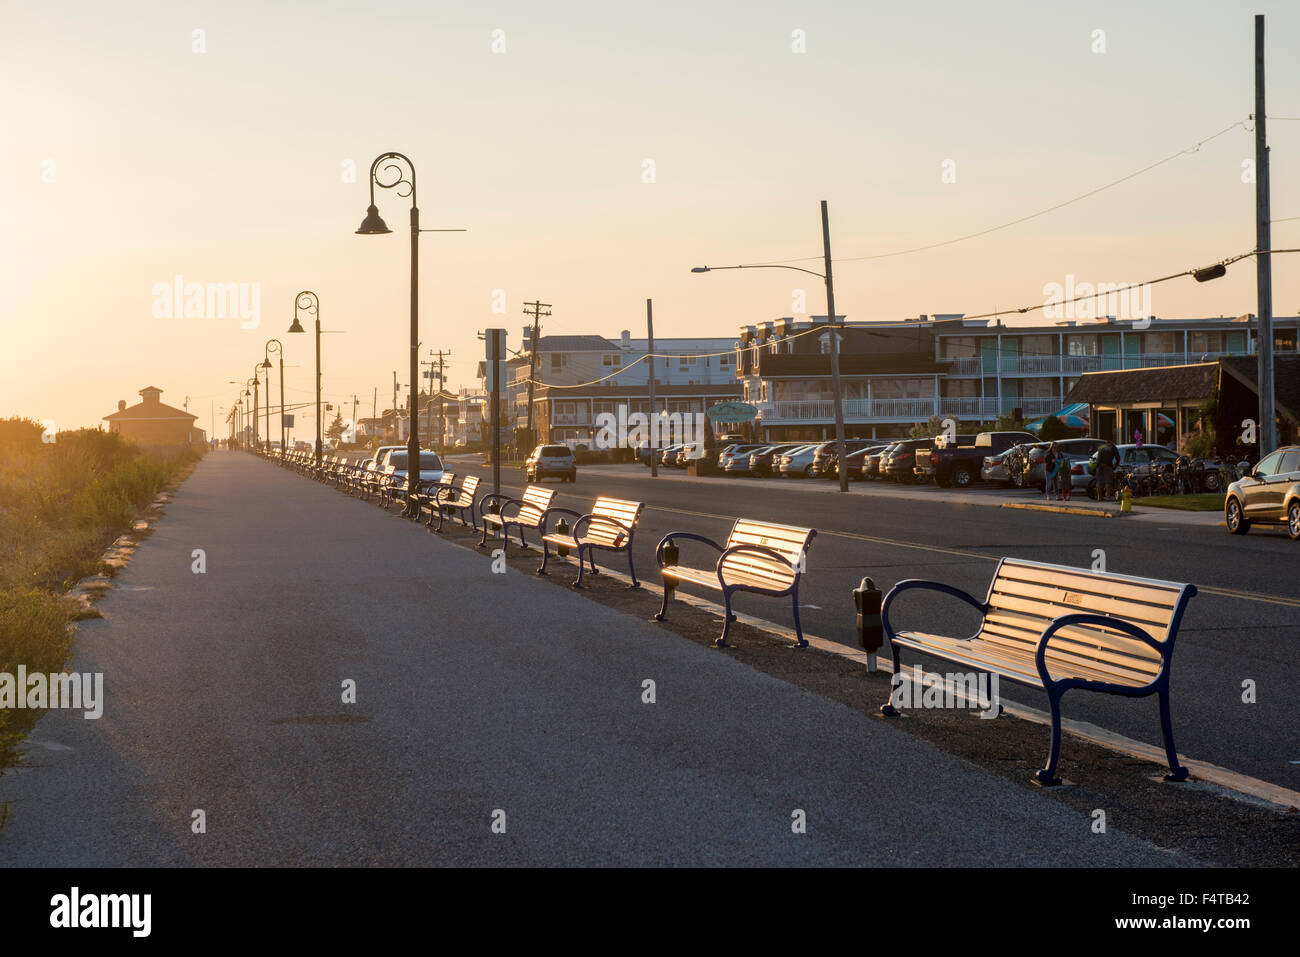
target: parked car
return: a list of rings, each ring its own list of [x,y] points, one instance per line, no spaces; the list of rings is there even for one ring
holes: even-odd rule
[[[837,441],[829,441],[819,445],[817,451],[814,455],[812,475],[827,478],[831,477],[828,471],[829,461],[831,457],[837,454]],[[878,440],[855,438],[846,438],[844,442],[846,455],[864,448],[879,444]]]
[[[847,454],[845,459],[848,478],[851,481],[864,479],[864,471],[867,459],[872,455],[878,455],[887,449],[889,445],[874,445]],[[838,479],[840,466],[837,456],[832,456],[829,466],[834,477]]]
[[[811,444],[799,447],[781,456],[779,462],[775,463],[774,470],[780,477],[810,477],[813,457],[818,444]]]
[[[537,446],[526,459],[524,466],[527,482],[538,483],[546,477],[558,477],[563,481],[576,482],[576,460],[572,451],[565,445],[552,444]]]
[[[419,471],[417,482],[438,482],[444,471],[444,466],[438,454],[430,450],[420,450],[418,465]],[[384,471],[393,475],[397,485],[405,485],[408,465],[408,453],[406,448],[392,451],[388,456]]]
[[[764,476],[773,474],[781,456],[799,447],[800,446],[787,444],[767,447],[763,449],[756,450],[750,454],[749,463],[749,472],[754,475]]]
[[[667,467],[675,467],[677,454],[683,446],[680,442],[666,447],[661,453],[659,465]]]
[[[896,443],[891,443],[884,446],[877,452],[868,451],[864,457],[862,477],[865,480],[880,480],[882,476],[880,470],[881,463]]]
[[[719,455],[718,462],[718,467],[725,472],[729,464],[734,458],[743,456],[747,466],[748,458],[750,454],[767,446],[763,444],[748,443],[750,444],[733,444],[724,448]]]
[[[1069,470],[1072,488],[1086,488],[1091,478],[1086,474],[1085,465],[1101,446],[1105,444],[1104,440],[1092,438],[1056,439],[1057,450],[1069,460]],[[1029,450],[1022,457],[1019,467],[1019,485],[1023,487],[1046,488],[1045,458],[1052,442],[1039,442],[1022,448]]]
[[[702,443],[684,443],[678,451],[674,464],[675,467],[683,469],[687,468],[690,461],[702,458],[704,453]]]
[[[1300,445],[1284,446],[1265,457],[1245,476],[1229,485],[1225,500],[1225,524],[1231,534],[1245,534],[1253,524],[1284,524],[1292,540],[1300,540]]]
[[[1153,464],[1176,464],[1178,457],[1177,453],[1161,445],[1148,445],[1125,444],[1117,446],[1119,456],[1115,468],[1127,470],[1140,482],[1150,478]],[[1096,498],[1095,479],[1097,454],[1095,450],[1084,467],[1088,481],[1075,483],[1076,487],[1081,484],[1087,489],[1090,497]]]
[[[932,448],[933,438],[903,440],[896,443],[881,457],[880,472],[882,476],[908,485],[918,480],[914,470],[915,453],[922,448]]]

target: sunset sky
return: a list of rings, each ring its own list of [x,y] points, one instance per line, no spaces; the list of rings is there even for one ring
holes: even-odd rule
[[[470,230],[421,237],[421,352],[451,348],[449,386],[472,385],[481,328],[503,326],[517,349],[524,301],[539,298],[554,305],[544,333],[644,335],[644,299],[653,297],[658,336],[733,336],[739,325],[789,315],[799,275],[778,270],[691,275],[689,267],[820,257],[819,200],[829,200],[838,310],[852,319],[894,320],[923,313],[976,313],[1042,302],[1046,283],[1142,281],[1254,248],[1254,185],[1242,182],[1242,163],[1253,156],[1253,13],[1268,14],[1270,117],[1300,117],[1300,7],[1293,2],[945,2],[371,3],[3,2],[0,6],[0,183],[1,413],[90,427],[147,384],[218,426],[271,336],[285,342],[289,403],[312,397],[312,336],[286,336],[296,291],[312,288],[321,298],[324,346],[325,397],[389,405],[393,369],[408,382],[408,201],[381,189],[376,199],[393,235],[355,236],[367,204],[366,170],[377,153],[397,149],[415,160],[423,225]],[[154,286],[181,274],[187,282],[260,284],[260,326],[244,330],[237,319],[154,317]],[[1217,283],[1169,282],[1152,290],[1156,316],[1236,315],[1255,310],[1255,266],[1247,260]],[[1271,121],[1273,219],[1300,217],[1300,122]],[[861,258],[950,239],[1030,214],[1120,178],[1237,123],[1243,125],[1140,177],[1038,219],[944,248],[884,259]],[[1299,257],[1276,257],[1274,312],[1293,316],[1300,308]],[[1273,226],[1274,247],[1300,246],[1300,218]],[[809,276],[809,311],[824,312],[823,292]],[[807,53],[792,52],[794,30],[805,30]],[[491,311],[496,289],[505,290],[506,314]],[[955,162],[956,183],[942,182],[945,160]],[[645,160],[654,161],[655,183],[642,182]],[[505,52],[493,53],[494,30],[504,31]],[[1093,53],[1095,30],[1104,30],[1105,53]],[[304,413],[294,435],[313,431]]]

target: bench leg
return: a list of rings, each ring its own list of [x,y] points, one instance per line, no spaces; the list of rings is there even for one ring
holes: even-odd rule
[[[1051,713],[1051,740],[1047,766],[1034,773],[1034,782],[1044,786],[1056,786],[1062,783],[1055,773],[1059,757],[1062,732],[1061,728],[1060,701],[1063,692],[1047,688]]]
[[[900,713],[893,704],[895,688],[901,686],[902,677],[899,647],[890,641],[891,648],[893,669],[891,680],[891,690],[889,699],[880,709],[880,713],[887,717],[897,717]],[[898,685],[894,684],[897,680]]]
[[[582,545],[577,546],[577,555],[578,575],[576,580],[571,585],[572,588],[581,589],[585,587],[582,583],[585,568],[584,559],[584,550]],[[593,558],[593,566],[594,564],[594,556]]]
[[[715,642],[716,647],[730,647],[727,642],[730,625],[735,618],[731,611],[731,591],[725,588],[723,592],[724,598],[724,625],[722,634]]]
[[[542,562],[536,571],[536,574],[543,576],[547,575],[546,566],[549,559],[549,546],[543,537],[542,543],[543,553]]]
[[[808,643],[803,636],[800,622],[799,609],[798,590],[797,583],[792,593],[793,613],[793,619],[797,638],[796,647],[803,648],[808,647]]]
[[[440,534],[442,531],[443,524],[445,517],[445,510],[437,505],[435,501],[435,509],[438,514],[438,522],[436,532]]]
[[[480,539],[477,544],[477,547],[482,547],[486,545],[488,528],[488,524],[485,518]]]
[[[629,543],[627,551],[630,576],[632,580],[629,589],[640,589],[640,582],[637,580],[634,567],[632,550]]]
[[[1188,769],[1180,764],[1174,744],[1168,694],[1167,690],[1161,690],[1159,694],[1160,712],[1163,736],[1166,753],[1170,769],[1170,773],[1164,776],[1164,780],[1170,782],[1179,782],[1186,781],[1190,775]]]
[[[653,620],[662,622],[666,620],[666,614],[673,590],[668,581],[664,578],[663,583],[663,595],[661,607],[658,613],[652,616]]]
[[[600,573],[597,566],[596,559],[596,552],[594,548],[589,551],[590,574],[595,575],[599,575]]]

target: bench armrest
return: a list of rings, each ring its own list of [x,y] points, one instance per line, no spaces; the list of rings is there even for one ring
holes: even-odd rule
[[[488,506],[495,501],[498,505],[498,514],[505,519],[505,509],[512,504],[522,507],[521,501],[500,493],[487,493],[478,501],[478,508],[480,516],[488,514]]]
[[[724,550],[723,546],[715,541],[706,537],[695,534],[682,532],[671,532],[662,539],[656,548],[655,559],[660,568],[665,567],[662,560],[663,549],[677,539],[697,541],[712,547],[720,552]]]
[[[715,567],[721,584],[726,585],[723,570],[724,563],[729,556],[742,553],[753,553],[777,560],[789,568],[794,576],[794,582],[797,583],[800,573],[797,567],[793,564],[779,552],[766,546],[751,544],[741,544],[726,548],[719,557]]]
[[[961,589],[939,582],[924,580],[910,579],[897,582],[885,596],[881,610],[881,620],[884,632],[892,640],[896,633],[889,623],[889,613],[892,603],[902,592],[915,589],[936,591],[960,599],[983,614],[987,614],[988,606]]]
[[[1125,619],[1103,614],[1082,612],[1066,614],[1055,619],[1045,628],[1039,639],[1035,654],[1035,664],[1045,687],[1057,683],[1048,672],[1045,656],[1050,639],[1061,629],[1073,625],[1086,625],[1101,626],[1122,632],[1150,646],[1162,656],[1161,674],[1168,665],[1171,649],[1167,643],[1154,638],[1140,627]],[[1110,688],[1111,683],[1071,679],[1086,684]]]
[[[547,534],[547,521],[552,514],[572,516],[575,520],[575,525],[572,527],[576,528],[576,520],[583,518],[582,514],[574,510],[560,507],[551,507],[544,511],[538,521],[538,527],[542,535]],[[571,527],[570,533],[572,536],[573,530]]]
[[[626,524],[616,519],[604,515],[588,514],[580,516],[574,525],[571,534],[575,539],[593,523],[605,524],[616,528],[627,535],[627,544],[631,541],[635,531],[634,527]]]

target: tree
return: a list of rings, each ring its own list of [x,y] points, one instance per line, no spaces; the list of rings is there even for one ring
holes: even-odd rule
[[[944,421],[939,415],[932,415],[925,424],[917,423],[909,428],[908,437],[916,439],[935,437],[945,432]]]
[[[335,419],[326,430],[326,436],[332,440],[337,447],[343,434],[346,430],[340,412],[336,412]]]
[[[1052,441],[1073,437],[1074,430],[1053,415],[1046,418],[1039,430],[1039,438],[1045,441]]]

